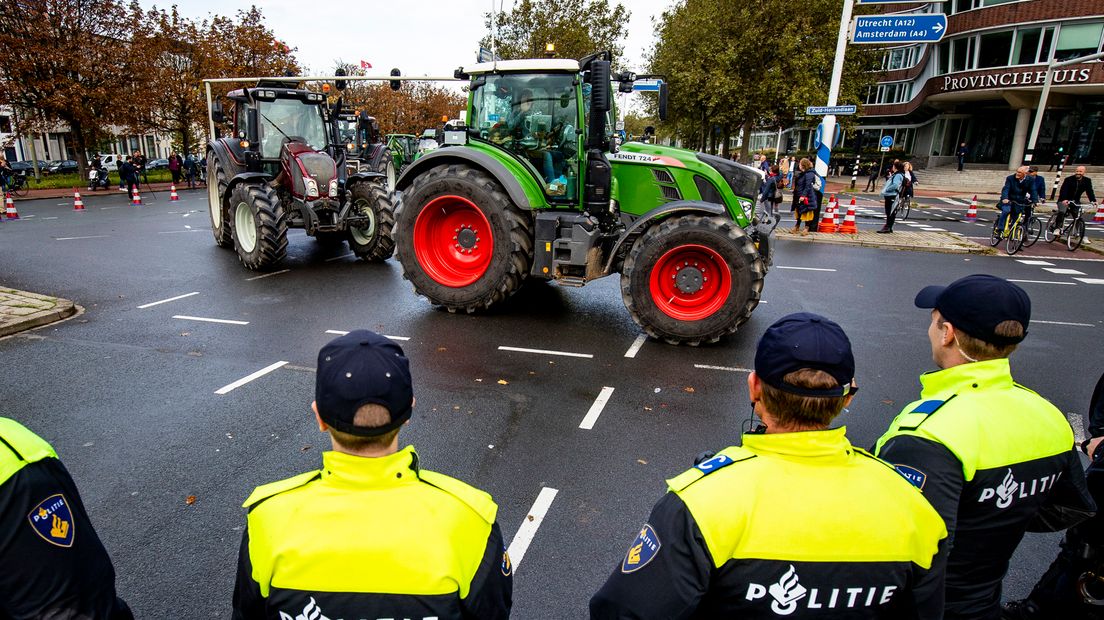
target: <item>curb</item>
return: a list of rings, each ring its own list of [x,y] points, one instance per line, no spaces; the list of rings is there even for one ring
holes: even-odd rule
[[[887,238],[886,242],[865,240],[854,234],[828,233],[811,233],[807,236],[795,235],[791,233],[775,231],[776,238],[806,242],[821,243],[903,251],[915,251],[950,254],[972,254],[989,255],[997,253],[991,248],[986,247],[947,233],[908,233],[915,235],[921,234],[938,236],[939,245],[925,246],[894,242],[891,238]]]
[[[63,320],[76,314],[79,308],[70,300],[59,298],[53,298],[57,302],[53,308],[29,315],[16,322],[0,326],[0,338],[8,336]]]

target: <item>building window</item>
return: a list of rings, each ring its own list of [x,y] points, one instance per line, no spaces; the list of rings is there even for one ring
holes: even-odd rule
[[[1088,24],[1067,24],[1062,26],[1059,32],[1056,49],[1055,59],[1059,61],[1067,60],[1095,53],[1099,50],[1102,31],[1104,27],[1104,23],[1090,23]]]
[[[952,60],[950,69],[954,72],[964,71],[973,67],[972,56],[973,41],[972,37],[965,37],[951,41]]]
[[[944,41],[939,43],[937,48],[938,62],[938,71],[937,75],[941,75],[949,73],[950,59],[950,41]]]
[[[981,35],[979,39],[980,44],[977,56],[977,68],[1003,67],[1009,65],[1009,56],[1012,45],[1013,31],[1007,31]]]
[[[1012,60],[1013,64],[1022,65],[1035,64],[1037,61],[1041,32],[1041,28],[1019,29],[1016,34],[1015,44],[1012,53]]]
[[[0,133],[13,133],[12,130],[11,118],[8,116],[0,116]]]

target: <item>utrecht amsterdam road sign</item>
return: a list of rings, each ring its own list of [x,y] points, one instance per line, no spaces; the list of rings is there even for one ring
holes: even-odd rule
[[[806,109],[806,115],[811,116],[836,115],[852,115],[856,113],[857,109],[856,105],[843,105],[839,106],[808,106]]]
[[[937,42],[941,40],[946,31],[947,21],[945,14],[907,14],[903,15],[858,16],[853,23],[851,42],[857,44],[879,44]]]
[[[659,92],[661,83],[664,81],[660,79],[642,79],[634,82],[633,86],[633,90],[639,92]]]

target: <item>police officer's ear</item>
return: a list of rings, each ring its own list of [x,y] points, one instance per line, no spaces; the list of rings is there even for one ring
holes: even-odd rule
[[[747,381],[750,401],[754,405],[761,400],[762,388],[762,382],[754,371],[749,373]]]
[[[320,432],[327,432],[329,428],[327,424],[322,420],[318,411],[317,405],[316,401],[312,401],[311,408],[315,415],[316,421],[319,427]]]

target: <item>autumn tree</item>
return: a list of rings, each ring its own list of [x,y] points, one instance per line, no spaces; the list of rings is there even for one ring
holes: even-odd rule
[[[608,50],[612,52],[615,62],[622,56],[624,39],[630,11],[618,1],[611,5],[610,0],[519,0],[511,11],[498,14],[495,18],[497,29],[495,40],[498,55],[505,59],[536,58],[545,56],[546,43],[555,44],[555,56],[563,58],[579,58],[598,51]],[[487,34],[480,42],[481,47],[491,49],[491,35]],[[486,24],[489,33],[491,29],[491,14],[486,15]]]

